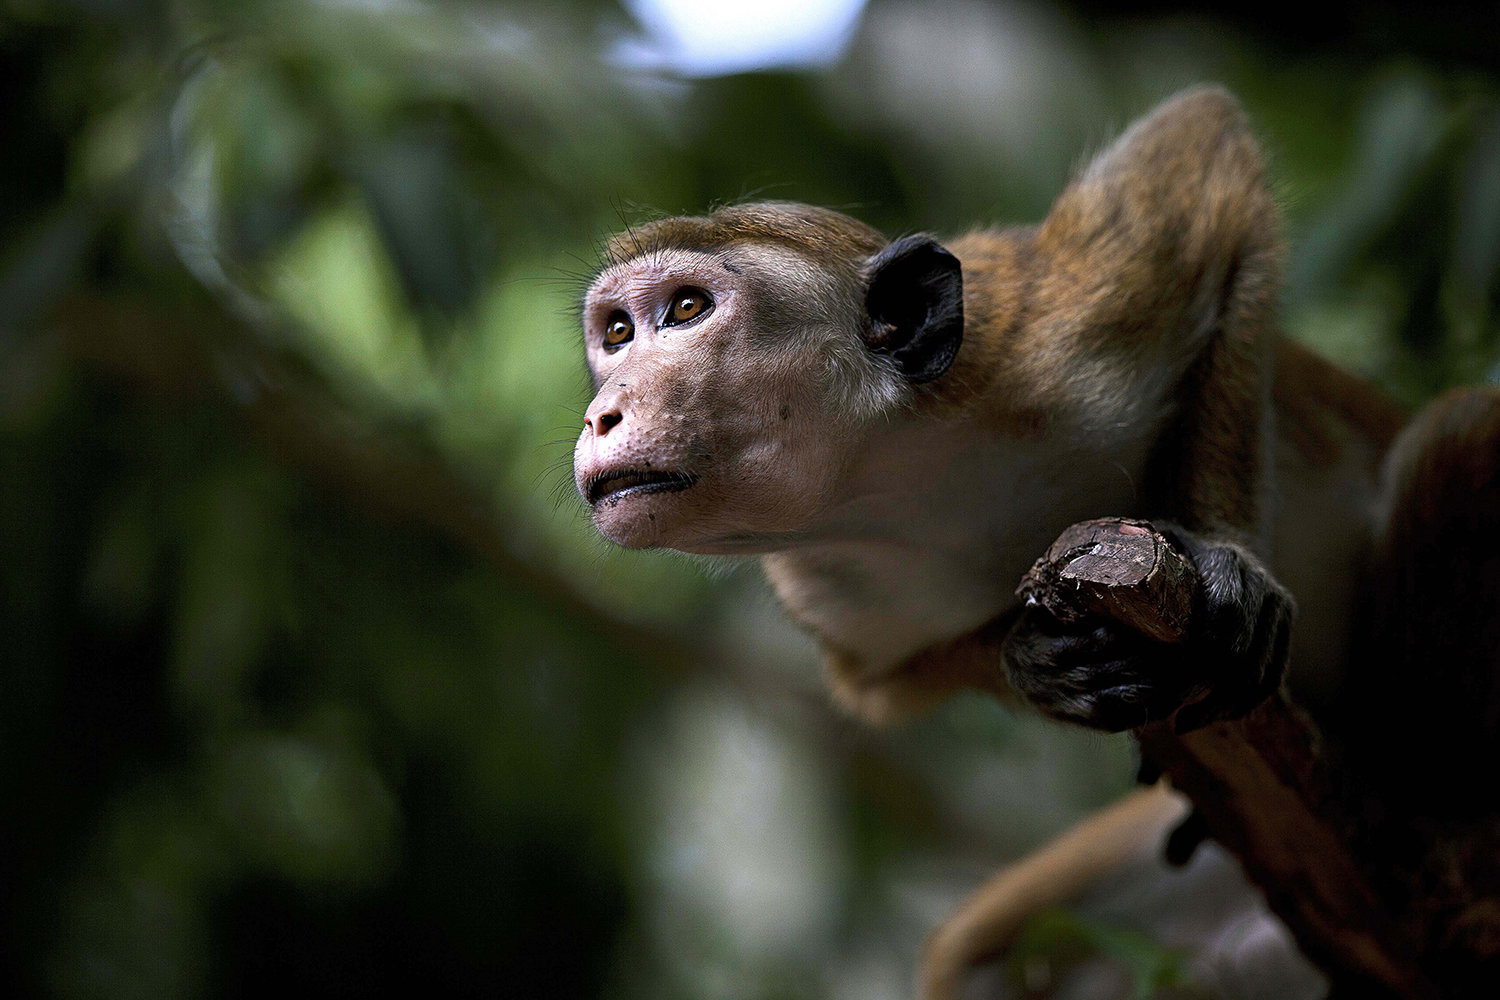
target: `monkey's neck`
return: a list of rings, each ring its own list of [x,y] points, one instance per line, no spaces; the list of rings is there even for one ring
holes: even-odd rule
[[[1065,526],[1104,511],[1134,512],[1146,446],[1104,453],[1047,440],[1019,441],[985,431],[974,418],[919,421],[878,435],[851,476],[844,498],[808,531],[808,543],[763,557],[763,566],[782,604],[793,618],[869,676],[877,675],[934,643],[966,633],[1011,607],[1019,577]]]

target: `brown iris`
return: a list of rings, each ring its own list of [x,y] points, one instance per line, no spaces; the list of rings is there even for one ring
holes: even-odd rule
[[[695,288],[683,288],[676,293],[663,325],[679,325],[700,317],[712,308],[712,302],[707,293]]]
[[[617,311],[611,315],[605,327],[603,335],[603,342],[606,347],[617,347],[632,339],[634,330],[633,323],[627,314]]]

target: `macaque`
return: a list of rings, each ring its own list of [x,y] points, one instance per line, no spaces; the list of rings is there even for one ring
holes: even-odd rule
[[[1117,732],[1168,718],[1181,730],[1246,712],[1288,681],[1301,702],[1340,718],[1344,683],[1389,688],[1365,698],[1363,710],[1403,711],[1404,670],[1444,628],[1446,648],[1481,634],[1480,663],[1500,663],[1494,592],[1459,603],[1469,630],[1454,632],[1431,594],[1404,609],[1450,502],[1491,525],[1500,506],[1500,393],[1476,390],[1442,403],[1399,440],[1406,414],[1377,390],[1279,336],[1276,320],[1284,247],[1262,155],[1235,98],[1210,87],[1179,94],[1135,124],[1072,181],[1040,224],[976,230],[943,243],[922,234],[893,240],[844,214],[794,203],[753,203],[640,225],[613,238],[582,306],[586,355],[596,391],[575,450],[575,481],[599,532],[620,545],[758,557],[785,611],[818,641],[834,696],[854,713],[881,722],[925,709],[964,686],[999,693],[1066,721]],[[1017,580],[1068,524],[1101,516],[1148,518],[1191,558],[1199,580],[1193,635],[1171,647],[1101,618],[1066,624],[1016,600]],[[1184,808],[1170,792],[1142,792],[986,888],[930,945],[924,990],[929,998],[953,996],[963,964],[1002,949],[1020,914],[1076,890],[1075,875],[1125,851],[1099,844],[1160,837]],[[1493,760],[1495,726],[1470,717],[1496,703],[1439,706]],[[1493,695],[1493,672],[1435,685],[1434,692]]]

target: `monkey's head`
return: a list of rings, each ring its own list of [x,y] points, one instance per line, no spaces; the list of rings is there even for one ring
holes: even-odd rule
[[[756,203],[726,208],[708,216],[664,219],[616,236],[606,247],[604,267],[586,292],[582,313],[587,358],[596,392],[575,450],[575,481],[600,533],[621,545],[713,553],[769,551],[803,538],[834,504],[861,436],[912,400],[913,387],[940,377],[957,355],[963,331],[962,281],[958,261],[930,238],[916,236],[890,243],[866,225],[836,212],[790,203]]]

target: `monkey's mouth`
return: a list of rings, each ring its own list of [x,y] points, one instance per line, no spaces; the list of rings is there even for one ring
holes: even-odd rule
[[[609,470],[595,475],[586,482],[583,493],[585,501],[591,506],[607,501],[616,501],[624,497],[685,490],[697,483],[697,477],[686,473],[633,470]]]

